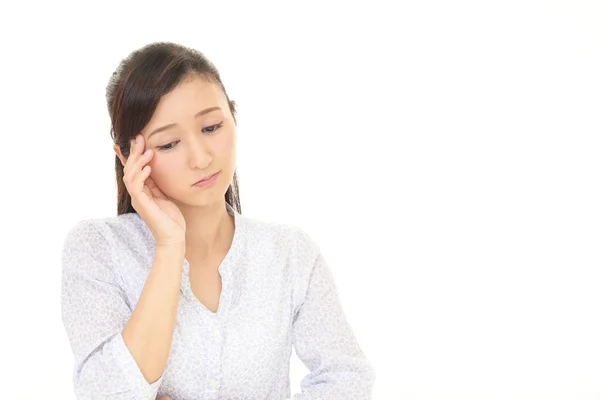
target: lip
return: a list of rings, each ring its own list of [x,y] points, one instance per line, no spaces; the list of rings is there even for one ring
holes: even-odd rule
[[[209,185],[216,181],[216,180],[220,174],[220,171],[210,176],[209,177],[199,181],[192,185],[192,186],[197,187],[204,187]]]

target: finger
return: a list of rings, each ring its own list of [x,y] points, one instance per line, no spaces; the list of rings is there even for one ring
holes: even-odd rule
[[[142,154],[137,157],[137,158],[130,167],[130,169],[132,176],[133,176],[143,169],[151,160],[153,156],[153,153],[151,149],[148,149]]]
[[[171,398],[167,396],[164,396],[159,399],[160,400],[172,400]]]
[[[127,177],[127,180],[132,187],[133,190],[137,190],[139,191],[143,189],[143,183],[134,188],[132,183],[137,181],[136,177],[146,165],[150,162],[153,157],[153,153],[151,149],[147,149],[143,154],[138,156],[137,159],[132,160],[131,163],[127,162],[127,172],[124,171],[124,178]]]
[[[135,196],[143,191],[146,179],[150,176],[151,170],[151,165],[145,165],[135,176],[130,184],[130,188]]]
[[[137,134],[130,142],[130,149],[128,158],[127,158],[124,170],[125,173],[133,168],[140,154],[144,151],[145,145],[142,134]],[[138,142],[135,140],[138,139]]]
[[[134,138],[130,140],[129,147],[129,153],[126,159],[125,165],[124,166],[124,170],[125,174],[127,173],[131,166],[134,160],[135,156],[135,136]]]

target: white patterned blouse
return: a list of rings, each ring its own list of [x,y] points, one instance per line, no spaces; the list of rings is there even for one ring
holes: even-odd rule
[[[75,225],[66,237],[62,254],[62,319],[74,356],[73,383],[77,399],[147,400],[169,395],[173,400],[212,399],[279,400],[291,398],[289,370],[292,347],[310,372],[301,382],[302,392],[294,395],[293,400],[326,399],[370,399],[375,376],[374,369],[363,353],[344,314],[332,275],[317,245],[305,231],[292,225],[268,223],[241,215],[227,203],[227,210],[235,219],[234,241],[218,269],[222,279],[222,289],[218,310],[214,314],[194,296],[188,279],[189,263],[184,259],[179,305],[170,353],[164,373],[155,383],[146,381],[123,340],[121,332],[136,305],[153,262],[155,241],[147,226],[136,212],[108,218],[84,220]]]

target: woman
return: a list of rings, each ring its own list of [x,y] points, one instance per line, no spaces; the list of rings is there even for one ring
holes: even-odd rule
[[[144,46],[123,59],[107,85],[107,103],[112,123],[118,193],[118,217],[82,220],[67,235],[63,251],[62,311],[64,323],[75,358],[73,380],[77,399],[153,399],[168,396],[175,400],[198,399],[290,399],[289,366],[292,348],[311,372],[301,382],[302,391],[292,399],[370,399],[375,372],[359,346],[343,312],[332,276],[315,242],[304,231],[291,225],[268,223],[241,215],[236,172],[236,132],[235,103],[229,99],[216,67],[198,51],[174,43],[161,42]]]

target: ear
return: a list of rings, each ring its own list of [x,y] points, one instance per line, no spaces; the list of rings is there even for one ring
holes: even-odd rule
[[[113,146],[113,150],[114,150],[116,154],[119,158],[124,168],[127,159],[122,155],[121,150],[118,144],[114,144]]]
[[[230,100],[231,107],[230,108],[230,114],[231,114],[234,121],[234,123],[237,127],[237,122],[235,114],[232,111],[231,113],[231,108],[233,108],[233,110],[237,112],[236,108],[237,104],[236,104],[235,100]]]

